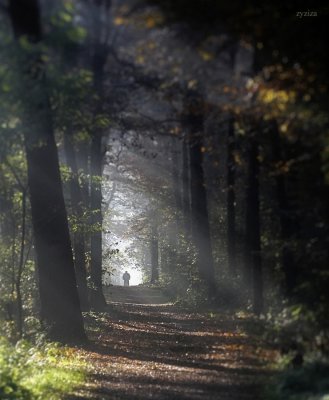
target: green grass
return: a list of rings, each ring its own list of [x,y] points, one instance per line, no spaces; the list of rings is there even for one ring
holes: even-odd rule
[[[77,350],[72,348],[63,347],[55,343],[48,343],[41,346],[35,347],[26,341],[20,341],[15,345],[10,344],[5,338],[0,337],[0,399],[5,400],[56,400],[61,399],[64,393],[71,393],[76,388],[82,384],[85,378],[84,369],[84,365],[80,358]]]

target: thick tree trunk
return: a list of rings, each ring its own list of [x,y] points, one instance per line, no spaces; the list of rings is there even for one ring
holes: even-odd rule
[[[234,125],[234,121],[232,117],[229,122],[228,132],[227,153],[227,242],[228,264],[229,271],[232,275],[236,275],[236,243],[235,220],[235,169],[234,152],[235,148]]]
[[[253,309],[256,314],[260,314],[263,309],[263,284],[262,271],[261,254],[260,231],[260,213],[259,190],[259,173],[260,169],[259,160],[259,151],[257,139],[252,138],[250,143],[249,154],[248,179],[246,206],[246,247],[247,269],[250,271],[252,279],[253,295]]]
[[[25,103],[26,115],[26,125],[24,132],[28,172],[28,181],[37,259],[41,312],[42,319],[46,325],[51,339],[61,341],[74,341],[86,339],[84,330],[74,269],[73,259],[66,212],[62,188],[57,149],[55,142],[49,101],[44,87],[45,83],[44,70],[39,56],[29,55],[24,63],[23,80],[25,84],[24,90],[27,92],[38,87],[37,97],[33,96]],[[31,42],[38,42],[41,38],[39,6],[36,0],[11,0],[9,4],[9,12],[16,38],[27,36]]]
[[[158,233],[158,229],[156,221],[151,221],[151,234],[150,243],[151,265],[151,272],[150,283],[154,283],[158,281],[159,277],[159,252]]]
[[[197,253],[197,264],[200,278],[206,288],[208,300],[213,298],[216,292],[216,288],[214,268],[211,241],[209,221],[206,187],[203,166],[203,156],[204,152],[203,137],[203,101],[201,97],[198,93],[188,93],[186,107],[186,124],[189,131],[189,148],[190,184],[191,206],[192,240],[195,246]]]
[[[201,280],[205,283],[209,298],[213,297],[216,291],[213,260],[210,233],[207,199],[204,177],[203,166],[202,142],[200,137],[198,138],[195,137],[190,146],[190,160],[191,178],[190,182],[191,188],[191,203],[192,225],[192,238],[196,247],[198,260],[197,263]]]
[[[75,223],[79,224],[83,224],[83,199],[79,182],[78,174],[78,170],[72,135],[68,133],[64,133],[64,146],[67,162],[71,170],[72,175],[69,183],[70,187],[70,193],[72,212],[75,218]],[[84,311],[88,311],[89,306],[86,265],[85,259],[86,255],[84,232],[82,227],[78,226],[76,230],[73,234],[73,243],[76,275],[79,294],[81,306]]]
[[[71,340],[84,337],[79,299],[76,284],[73,260],[66,213],[58,165],[58,161],[54,139],[51,135],[47,134],[42,140],[46,144],[40,145],[36,142],[32,143],[26,137],[26,148],[28,167],[28,180],[29,184],[33,224],[38,265],[41,311],[43,320],[49,325],[52,339],[61,340],[67,338]]]

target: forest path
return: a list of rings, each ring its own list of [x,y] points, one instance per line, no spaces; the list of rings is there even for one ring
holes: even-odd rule
[[[162,304],[169,303],[169,299],[164,295],[162,291],[157,288],[153,288],[141,286],[131,286],[127,287],[121,286],[111,286],[104,289],[105,294],[108,302],[113,303],[122,303],[145,304]]]
[[[89,381],[73,399],[127,400],[148,399],[165,400],[192,400],[196,399],[213,400],[262,400],[262,385],[272,373],[268,366],[274,355],[273,351],[265,348],[257,337],[246,333],[252,321],[244,316],[237,317],[226,314],[199,313],[181,309],[169,303],[165,304],[161,303],[165,298],[159,290],[140,287],[109,287],[104,290],[108,301],[108,312],[100,314],[90,314],[87,318],[89,336],[93,343],[82,353],[89,366]]]

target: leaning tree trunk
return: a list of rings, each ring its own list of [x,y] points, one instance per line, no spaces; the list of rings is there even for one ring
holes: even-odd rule
[[[246,208],[246,267],[251,273],[253,293],[253,309],[256,314],[260,314],[263,309],[263,284],[262,271],[261,254],[260,231],[260,213],[259,190],[259,174],[260,170],[259,159],[259,147],[256,139],[252,138],[250,142],[248,166],[248,180],[247,185]]]
[[[61,341],[74,341],[86,339],[77,289],[67,217],[63,195],[57,150],[52,123],[50,104],[45,89],[45,75],[40,55],[35,53],[25,55],[22,74],[23,93],[33,93],[38,88],[37,94],[26,99],[24,105],[26,110],[24,133],[28,173],[28,181],[37,260],[41,313],[42,319],[46,326],[51,339]],[[21,0],[10,0],[9,5],[9,13],[16,38],[27,37],[32,45],[41,40],[40,16],[38,1],[34,0],[25,1]],[[26,50],[21,48],[22,55]]]
[[[73,233],[73,242],[76,276],[81,306],[84,311],[89,310],[89,305],[87,281],[86,263],[85,258],[86,254],[85,243],[85,239],[82,225],[83,223],[83,199],[79,182],[77,162],[74,147],[72,134],[66,133],[64,135],[64,146],[67,162],[71,170],[72,175],[69,183],[70,187],[70,193],[72,212],[75,218],[75,223],[79,225]]]

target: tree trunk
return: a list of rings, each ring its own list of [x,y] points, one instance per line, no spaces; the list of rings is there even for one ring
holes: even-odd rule
[[[23,66],[24,93],[28,93],[38,87],[38,97],[32,96],[29,101],[25,101],[26,121],[24,133],[28,172],[28,183],[30,191],[30,199],[37,257],[41,311],[41,317],[46,326],[51,339],[66,342],[86,340],[77,288],[67,218],[61,182],[57,149],[54,136],[49,100],[46,93],[44,71],[40,55],[33,55],[29,54]],[[27,36],[31,43],[41,41],[41,35],[39,7],[36,0],[11,0],[9,4],[9,12],[16,38]]]
[[[260,169],[259,160],[259,151],[257,139],[252,138],[250,143],[248,169],[248,179],[246,205],[246,247],[247,269],[251,272],[253,292],[253,309],[256,314],[260,314],[263,309],[263,284],[262,271],[261,254],[260,231],[260,213],[259,190],[259,173]]]
[[[79,182],[78,174],[78,170],[72,135],[68,133],[64,133],[64,146],[67,162],[71,170],[72,175],[69,183],[70,185],[70,193],[72,210],[72,214],[74,215],[76,224],[83,224],[83,199]],[[82,226],[78,226],[76,230],[73,234],[73,244],[74,250],[75,268],[80,301],[82,309],[85,311],[89,310],[86,264],[85,259],[86,254],[84,233]]]
[[[197,250],[198,261],[197,262],[200,278],[206,285],[209,299],[213,297],[216,291],[213,260],[211,243],[206,190],[204,181],[203,162],[203,158],[201,137],[194,141],[194,143],[190,145],[190,156],[191,178],[190,182],[191,186],[191,203],[192,225],[192,238]]]
[[[173,188],[175,203],[176,213],[176,217],[177,225],[179,225],[179,218],[182,208],[182,192],[180,183],[181,173],[181,167],[179,161],[179,155],[180,151],[178,148],[177,143],[177,139],[173,138],[172,141],[172,172]]]
[[[78,169],[81,169],[83,173],[80,184],[80,188],[83,204],[86,210],[90,210],[90,178],[89,180],[90,172],[90,145],[89,140],[83,141],[77,144],[77,149],[76,158]],[[87,242],[86,237],[84,242]]]
[[[227,155],[227,242],[228,264],[229,271],[233,276],[236,275],[236,243],[235,220],[235,169],[234,152],[235,148],[234,125],[234,121],[232,117],[229,122],[228,132]]]
[[[97,118],[95,118],[95,130],[91,136],[91,155],[90,159],[91,177],[91,191],[90,196],[91,214],[91,220],[94,231],[91,236],[91,276],[92,286],[90,299],[92,307],[96,309],[101,309],[106,306],[106,302],[102,288],[102,229],[103,225],[102,212],[102,162],[103,158],[102,151],[102,129],[97,126]],[[102,17],[101,19],[102,12],[108,12],[108,7],[110,7],[110,2],[94,1],[98,8],[95,13],[95,18],[94,23],[96,42],[93,49],[92,65],[94,89],[98,97],[95,108],[95,117],[103,112],[102,102],[103,100],[103,90],[104,70],[107,60],[108,52],[106,43],[102,43],[101,37]]]
[[[184,229],[186,237],[190,236],[191,230],[191,213],[190,190],[190,174],[189,167],[190,167],[189,163],[188,144],[185,138],[183,142],[182,155],[182,204],[184,224]]]
[[[101,309],[105,307],[106,303],[102,287],[102,225],[103,221],[102,214],[102,154],[101,150],[102,142],[102,136],[100,132],[95,132],[92,137],[91,148],[91,172],[92,176],[91,189],[91,221],[94,231],[91,236],[91,277],[92,285],[90,299],[92,307],[96,309]]]
[[[275,180],[276,182],[277,200],[279,209],[279,216],[281,231],[282,248],[281,255],[281,260],[284,279],[284,287],[285,293],[288,297],[292,295],[297,285],[297,270],[298,270],[291,247],[291,243],[295,235],[298,224],[295,218],[293,217],[294,211],[289,203],[286,188],[286,177],[281,173],[277,171]],[[281,141],[276,122],[273,120],[272,127],[272,150],[275,164],[283,160],[280,141]]]
[[[151,274],[150,283],[154,283],[158,281],[159,277],[159,252],[158,233],[158,229],[156,221],[152,220],[154,221],[151,221],[151,237],[150,241],[151,267]]]
[[[192,239],[197,251],[197,264],[201,281],[205,284],[208,299],[213,298],[216,292],[215,276],[210,233],[208,210],[207,197],[203,166],[203,156],[204,152],[203,139],[203,101],[198,94],[192,93],[187,99],[187,123],[189,130],[189,151],[190,173],[191,216],[192,228]]]
[[[181,178],[181,170],[179,154],[179,150],[177,144],[177,139],[173,137],[172,142],[172,180],[174,200],[175,221],[172,225],[172,229],[171,230],[172,234],[169,239],[170,243],[170,248],[171,260],[173,264],[176,264],[177,256],[179,249],[179,240],[182,227],[182,220],[181,216],[182,210],[182,203],[181,184],[180,186]]]
[[[15,286],[16,286],[17,306],[17,330],[20,339],[23,335],[23,304],[21,288],[22,277],[24,265],[24,258],[26,235],[26,189],[22,187],[22,221],[21,234],[20,251],[16,281]]]

